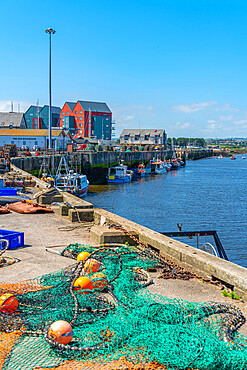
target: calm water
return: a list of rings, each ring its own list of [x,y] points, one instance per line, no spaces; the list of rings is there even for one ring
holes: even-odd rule
[[[149,177],[131,183],[120,185],[113,185],[92,187],[94,193],[89,193],[85,200],[93,203],[95,207],[106,209],[159,232],[178,231],[177,223],[183,223],[182,231],[209,230],[216,230],[230,261],[235,262],[247,268],[247,161],[239,157],[235,161],[228,158],[221,159],[207,159],[199,161],[188,162],[186,167],[166,174]],[[200,246],[207,241],[214,244],[213,237],[200,237]],[[196,247],[196,239],[180,238],[180,240]]]

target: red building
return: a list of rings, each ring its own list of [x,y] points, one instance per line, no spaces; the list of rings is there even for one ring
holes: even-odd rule
[[[60,127],[68,129],[76,135],[86,137],[94,137],[98,139],[111,140],[112,124],[112,113],[106,103],[97,102],[81,101],[77,101],[77,103],[71,102],[66,102],[63,107],[60,114]]]

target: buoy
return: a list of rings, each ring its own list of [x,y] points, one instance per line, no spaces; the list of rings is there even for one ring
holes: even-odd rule
[[[9,313],[11,313],[17,310],[18,306],[18,301],[16,297],[12,294],[11,293],[7,293],[1,296],[0,297],[0,312]]]
[[[108,282],[108,280],[105,274],[101,273],[96,273],[91,277],[92,285],[93,283],[93,288],[102,290],[107,284]]]
[[[98,261],[94,259],[89,259],[85,262],[84,269],[88,274],[90,274],[98,271],[100,267],[100,265]]]
[[[60,344],[64,344],[64,345],[68,344],[71,340],[73,336],[73,330],[71,326],[68,322],[61,320],[54,322],[50,327],[48,333],[48,337],[52,338],[54,341]]]
[[[82,252],[78,254],[77,259],[78,263],[80,261],[84,261],[89,255],[90,257],[90,253],[86,252]]]
[[[87,294],[90,292],[85,292],[85,289],[92,290],[93,290],[93,285],[91,280],[87,277],[79,277],[74,283],[74,287],[75,291],[78,291],[78,293],[83,294]]]

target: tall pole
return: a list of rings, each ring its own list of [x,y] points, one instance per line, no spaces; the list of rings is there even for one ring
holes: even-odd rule
[[[50,28],[45,31],[47,33],[49,33],[49,149],[52,149],[52,119],[51,102],[51,35],[55,33],[56,31],[51,28]]]

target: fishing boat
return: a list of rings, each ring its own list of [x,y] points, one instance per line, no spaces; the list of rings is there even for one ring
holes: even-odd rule
[[[121,183],[130,182],[132,179],[133,175],[133,171],[127,169],[127,165],[120,163],[118,166],[110,167],[108,170],[107,182],[110,183]]]
[[[138,165],[137,169],[135,169],[133,176],[134,177],[138,178],[147,176],[148,174],[146,170],[146,168],[144,164],[142,163]]]
[[[180,164],[179,160],[175,158],[176,159],[171,159],[171,170],[176,170],[180,168]]]
[[[81,196],[85,196],[87,194],[89,186],[89,182],[86,175],[80,174],[69,169],[68,165],[64,157],[62,157],[59,164],[56,174],[54,177],[54,184],[57,189],[60,190],[69,192],[75,195]]]
[[[148,173],[155,174],[162,174],[167,172],[167,168],[166,164],[162,161],[158,159],[154,159],[150,161],[150,162],[147,166],[146,171],[147,169]]]

